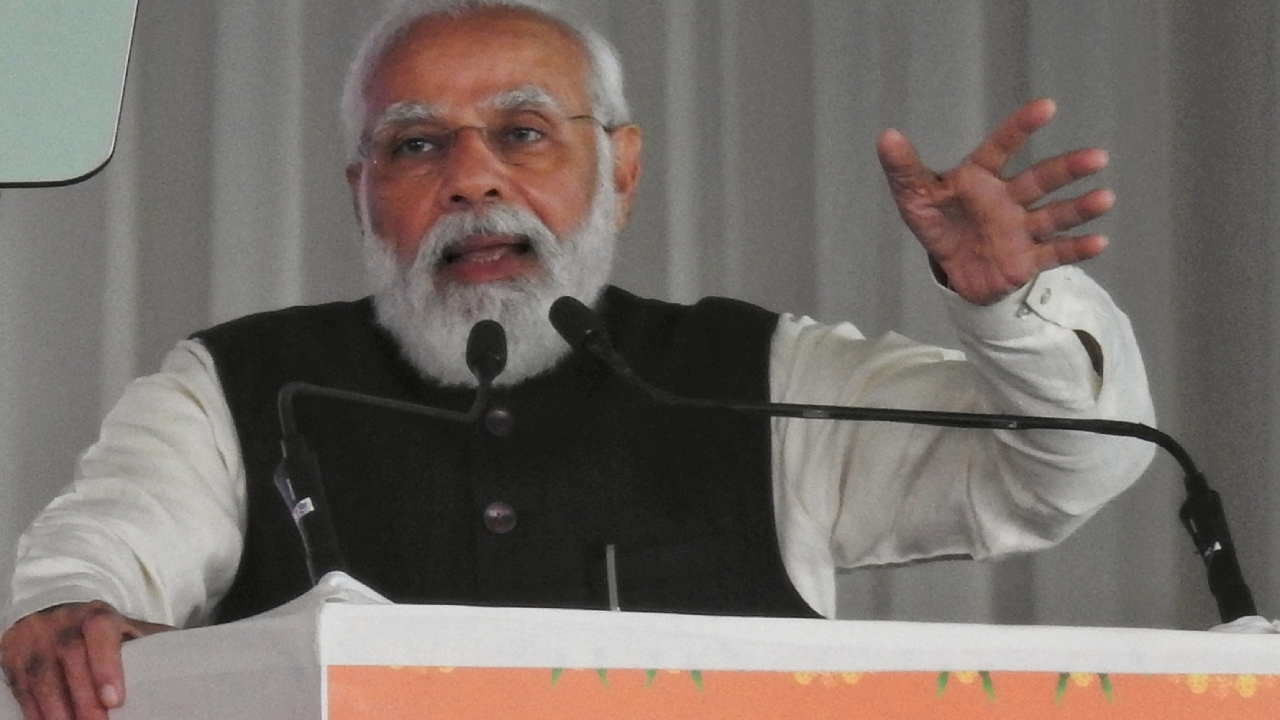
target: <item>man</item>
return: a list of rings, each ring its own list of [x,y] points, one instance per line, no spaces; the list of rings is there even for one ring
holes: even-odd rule
[[[640,131],[629,120],[616,59],[597,36],[525,6],[472,2],[444,11],[406,10],[373,32],[356,58],[344,98],[351,161],[347,171],[375,290],[374,300],[293,309],[237,320],[178,344],[158,375],[136,381],[104,423],[102,439],[84,455],[76,484],[47,509],[23,538],[14,582],[15,622],[2,638],[3,668],[27,719],[100,718],[125,700],[119,643],[161,629],[244,617],[285,601],[308,586],[297,543],[270,479],[281,453],[273,405],[282,382],[298,380],[444,407],[466,407],[475,383],[464,361],[464,339],[476,320],[496,318],[508,331],[510,358],[485,421],[476,427],[402,417],[361,406],[316,400],[299,405],[302,428],[320,453],[334,522],[353,574],[395,600],[600,607],[605,546],[615,546],[623,608],[777,615],[834,615],[834,568],[958,554],[985,557],[1045,547],[1065,536],[1142,473],[1152,454],[1144,444],[1077,433],[991,433],[876,424],[775,421],[657,407],[635,394],[592,359],[571,353],[545,319],[551,301],[569,294],[597,307],[619,352],[647,379],[675,392],[705,397],[1107,417],[1149,422],[1153,411],[1129,324],[1101,289],[1070,264],[1102,253],[1105,238],[1062,234],[1110,209],[1114,197],[1104,189],[1037,206],[1047,194],[1106,166],[1102,150],[1072,151],[1002,179],[1009,156],[1054,114],[1051,101],[1034,101],[1015,112],[957,168],[940,175],[925,169],[903,135],[887,130],[877,148],[895,200],[928,256],[970,357],[889,337],[871,342],[849,325],[826,326],[723,299],[685,307],[641,299],[606,285],[616,233],[624,225],[640,173]]]

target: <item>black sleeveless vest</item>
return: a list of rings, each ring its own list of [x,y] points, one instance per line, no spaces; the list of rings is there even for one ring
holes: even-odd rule
[[[768,421],[734,413],[661,407],[621,382],[594,358],[575,352],[545,375],[494,392],[492,407],[508,413],[507,421],[464,425],[303,395],[295,402],[298,426],[317,457],[338,537],[351,574],[396,602],[607,608],[606,546],[614,545],[620,606],[626,610],[780,616],[816,616],[790,583],[781,560],[773,513]],[[271,479],[281,456],[276,398],[281,385],[293,380],[461,411],[470,407],[475,391],[425,382],[376,322],[369,298],[360,301],[294,308],[250,316],[196,334],[212,355],[238,434],[247,474],[248,528],[237,577],[216,613],[220,623],[242,618],[285,603],[310,588],[300,539]],[[710,398],[767,401],[769,347],[777,316],[743,302],[714,298],[683,306],[639,298],[610,286],[598,306],[614,344],[641,377],[676,394]],[[513,511],[514,525],[484,521],[487,508]]]

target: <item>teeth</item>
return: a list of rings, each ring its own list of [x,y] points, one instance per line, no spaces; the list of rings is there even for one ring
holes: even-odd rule
[[[504,247],[494,248],[494,249],[469,253],[466,257],[467,262],[481,264],[493,262],[498,260],[507,254],[507,248]]]
[[[531,247],[527,240],[519,239],[515,243],[507,244],[501,244],[469,250],[458,247],[452,247],[445,250],[442,256],[442,263],[449,264],[458,262],[479,263],[487,263],[495,261],[506,255],[522,255],[531,251]]]

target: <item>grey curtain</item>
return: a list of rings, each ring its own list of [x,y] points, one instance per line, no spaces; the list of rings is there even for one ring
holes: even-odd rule
[[[772,0],[577,0],[566,5],[612,37],[626,60],[630,96],[646,133],[645,172],[638,206],[622,242],[616,280],[634,291],[680,300],[721,293],[829,321],[851,319],[870,335],[893,329],[925,341],[953,344],[930,287],[923,255],[897,219],[874,158],[874,137],[887,126],[903,129],[934,168],[952,166],[1007,112],[1036,95],[1054,96],[1061,111],[1021,161],[1085,144],[1106,146],[1114,159],[1099,181],[1118,192],[1118,208],[1096,226],[1113,238],[1113,248],[1087,266],[1129,311],[1145,353],[1161,426],[1181,440],[1224,497],[1246,574],[1267,616],[1280,616],[1280,520],[1275,499],[1280,458],[1280,300],[1270,291],[1280,270],[1280,95],[1280,6],[1270,0],[1075,2]],[[33,514],[70,478],[75,459],[128,379],[154,370],[164,350],[193,330],[252,311],[363,294],[363,278],[342,168],[337,98],[349,54],[383,7],[342,0],[223,0],[183,5],[142,0],[118,151],[108,169],[80,186],[6,191],[0,201],[0,570],[7,578],[15,539]],[[1197,560],[1176,519],[1182,480],[1175,463],[1161,455],[1142,480],[1060,548],[990,564],[951,562],[849,572],[841,580],[844,617],[1202,628],[1217,619]]]

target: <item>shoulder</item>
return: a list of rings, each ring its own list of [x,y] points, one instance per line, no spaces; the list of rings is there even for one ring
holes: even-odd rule
[[[710,296],[690,305],[641,298],[615,287],[608,287],[598,306],[614,347],[640,375],[680,393],[711,397],[763,397],[767,396],[770,343],[778,323],[776,313],[742,301]]]
[[[221,366],[238,358],[259,358],[300,353],[310,355],[339,351],[353,344],[362,344],[366,341],[380,343],[380,331],[376,323],[371,298],[361,300],[292,307],[245,316],[195,333],[191,337],[202,342]]]
[[[192,338],[204,345],[212,359],[223,387],[262,387],[272,391],[285,381],[300,380],[322,384],[343,383],[363,368],[386,365],[400,354],[391,337],[376,322],[372,300],[362,300],[293,307],[245,316],[194,334]]]
[[[605,321],[614,342],[623,345],[631,338],[659,336],[670,341],[683,340],[694,342],[701,337],[736,337],[765,335],[771,337],[779,317],[777,313],[744,301],[722,297],[705,297],[690,305],[640,297],[617,287],[608,286],[602,296],[598,308]]]
[[[244,316],[194,333],[192,337],[207,341],[211,338],[215,340],[228,336],[286,332],[304,332],[309,330],[330,329],[347,325],[369,324],[373,320],[372,299],[367,297],[359,300],[296,306]]]

